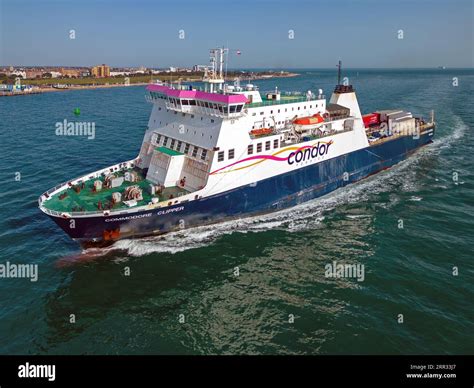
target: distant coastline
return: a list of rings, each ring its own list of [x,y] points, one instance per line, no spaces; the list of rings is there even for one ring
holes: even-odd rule
[[[55,88],[50,86],[46,87],[39,87],[26,91],[20,91],[10,92],[0,91],[0,96],[17,96],[26,95],[47,93],[54,92],[61,92],[83,90],[104,89],[113,88],[128,87],[139,86],[143,86],[149,83],[140,83],[127,84],[115,84],[93,85],[77,85],[65,88]]]
[[[179,81],[184,83],[191,82],[201,82],[201,77],[177,77],[170,76],[166,77],[156,77],[156,79],[151,79],[146,82],[142,79],[145,77],[130,77],[128,85],[124,79],[110,78],[104,78],[95,80],[99,84],[91,84],[83,83],[91,80],[81,79],[71,79],[67,78],[55,79],[53,83],[46,83],[44,79],[22,80],[22,85],[28,88],[24,90],[12,91],[4,91],[0,90],[0,96],[15,96],[46,93],[51,92],[58,92],[78,90],[87,90],[113,88],[120,87],[141,86],[145,86],[153,82],[160,81]],[[276,72],[270,71],[261,72],[243,73],[241,77],[243,81],[247,81],[262,80],[278,78],[289,78],[298,76],[301,74],[283,71]],[[233,74],[225,78],[227,82],[231,82],[241,75]]]
[[[289,72],[277,72],[268,74],[266,71],[265,74],[260,74],[262,75],[257,74],[252,78],[246,78],[244,79],[255,80],[261,80],[277,78],[290,78],[300,76],[300,74],[299,73]],[[229,81],[231,80],[230,78]]]

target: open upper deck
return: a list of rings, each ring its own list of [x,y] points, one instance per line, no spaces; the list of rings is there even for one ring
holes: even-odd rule
[[[70,185],[66,188],[56,193],[41,204],[47,209],[56,212],[78,213],[91,212],[116,211],[124,210],[130,208],[123,200],[117,203],[112,200],[113,193],[119,193],[123,194],[128,187],[133,186],[138,186],[142,192],[142,199],[137,201],[133,207],[138,207],[146,205],[152,202],[155,197],[159,202],[168,200],[172,201],[176,198],[189,193],[183,188],[179,186],[163,188],[161,193],[150,194],[149,188],[152,183],[145,179],[144,175],[141,169],[135,167],[114,172],[114,176],[118,178],[123,177],[128,172],[133,172],[138,179],[133,182],[124,180],[122,184],[117,187],[109,188],[105,186],[106,175],[101,175],[94,179],[88,180],[78,184]],[[94,182],[99,180],[102,184],[102,189],[98,191],[94,190]]]
[[[320,100],[326,97],[323,95],[316,96],[316,95],[307,96],[297,95],[282,95],[278,100],[273,98],[269,98],[266,96],[262,96],[262,102],[247,103],[244,108],[255,108],[267,106],[296,103],[301,102],[315,101]]]

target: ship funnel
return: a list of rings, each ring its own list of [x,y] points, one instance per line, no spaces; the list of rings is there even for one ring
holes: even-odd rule
[[[330,104],[337,104],[350,109],[350,115],[357,119],[361,119],[361,114],[359,106],[355,92],[351,84],[341,84],[341,73],[342,63],[339,59],[338,66],[338,82],[332,95],[330,100]]]

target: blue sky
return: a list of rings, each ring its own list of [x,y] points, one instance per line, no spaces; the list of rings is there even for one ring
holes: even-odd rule
[[[242,56],[230,55],[229,67],[244,68],[260,67],[271,68],[332,67],[341,58],[346,67],[433,67],[443,65],[450,67],[473,67],[473,22],[473,0],[338,0],[278,1],[262,0],[241,0],[237,2],[207,0],[193,1],[95,0],[0,0],[0,65],[43,65],[88,66],[104,63],[114,66],[145,66],[150,67],[189,66],[208,63],[208,49],[222,45],[241,50]],[[70,29],[75,29],[76,39],[69,39]],[[184,30],[184,39],[179,39],[179,30]],[[289,39],[289,30],[294,30],[294,39]],[[398,39],[398,30],[403,30],[403,39]]]

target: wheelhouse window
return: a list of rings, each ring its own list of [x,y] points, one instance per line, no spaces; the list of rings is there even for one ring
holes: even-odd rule
[[[175,143],[176,143],[175,139],[172,139],[171,141],[170,148],[173,149],[174,149]]]
[[[257,146],[257,153],[261,152],[262,150],[262,143],[258,143]]]
[[[230,149],[228,152],[228,159],[233,159],[235,155],[235,151],[234,149]]]
[[[201,153],[201,158],[202,160],[206,160],[207,154],[207,150],[205,149],[203,149]]]
[[[253,153],[253,144],[251,144],[250,146],[249,144],[247,151],[248,155],[252,155]]]
[[[275,139],[273,143],[273,147],[274,149],[279,148],[279,139]]]
[[[270,150],[271,146],[271,142],[270,141],[266,141],[265,144],[265,150],[268,150],[266,151]]]
[[[187,154],[189,153],[190,145],[189,143],[185,143],[184,153]]]
[[[166,147],[167,147],[168,141],[169,140],[168,137],[165,136],[164,139],[163,146]]]
[[[182,145],[182,141],[178,141],[176,150],[179,151],[181,150]]]
[[[219,151],[218,154],[218,162],[222,162],[224,159],[224,151]]]
[[[192,157],[196,157],[198,152],[198,147],[194,146],[192,154]]]

